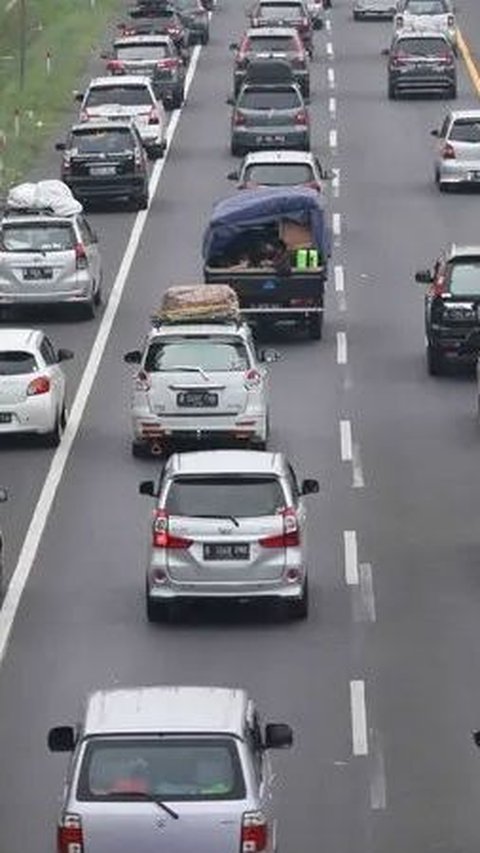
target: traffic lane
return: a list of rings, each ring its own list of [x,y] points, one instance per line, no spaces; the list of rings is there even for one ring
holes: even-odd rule
[[[461,195],[444,198],[434,189],[428,129],[436,124],[441,104],[409,101],[390,104],[377,92],[385,92],[383,70],[373,56],[378,43],[373,31],[342,31],[342,50],[349,58],[341,67],[342,162],[353,164],[363,151],[362,170],[349,169],[343,197],[346,217],[346,251],[350,347],[353,383],[350,396],[369,487],[356,507],[357,521],[372,560],[378,623],[365,635],[362,649],[368,680],[369,713],[379,724],[384,739],[387,786],[387,810],[372,817],[374,849],[472,849],[476,820],[475,773],[479,763],[469,742],[472,713],[478,705],[471,651],[478,639],[477,596],[473,542],[477,525],[473,509],[477,493],[475,451],[477,438],[465,412],[471,412],[471,384],[463,378],[438,381],[427,379],[423,359],[422,291],[412,283],[414,270],[433,257],[450,238],[475,240],[475,213],[479,197]],[[463,71],[459,104],[473,102]]]

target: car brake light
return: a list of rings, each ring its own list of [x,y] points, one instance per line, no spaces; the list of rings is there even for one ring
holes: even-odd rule
[[[451,143],[447,142],[444,146],[442,152],[442,158],[445,159],[456,159],[456,157],[455,150]]]
[[[295,510],[289,507],[282,511],[283,521],[283,533],[265,537],[259,539],[259,543],[262,547],[271,548],[299,547],[300,543],[300,534],[297,517]]]
[[[438,275],[433,283],[431,287],[432,294],[435,296],[441,296],[445,291],[445,279],[444,275]]]
[[[295,122],[296,124],[307,125],[309,122],[308,113],[303,108],[296,113],[295,118]]]
[[[438,58],[440,62],[446,65],[450,66],[454,64],[453,54],[447,53]]]
[[[75,247],[76,270],[86,269],[88,266],[88,260],[86,251],[85,246],[81,243],[77,243]]]
[[[172,26],[167,28],[167,33],[171,36],[176,36],[180,34],[181,32],[180,28],[176,26]]]
[[[58,853],[83,853],[84,848],[82,824],[80,815],[69,813],[65,813],[62,817],[58,826],[57,833],[57,847]]]
[[[160,116],[158,111],[156,107],[152,107],[149,115],[148,124],[151,125],[156,124],[160,124]]]
[[[152,543],[154,548],[171,549],[187,549],[193,544],[193,540],[191,539],[171,534],[168,529],[169,521],[168,514],[163,510],[155,510],[152,529],[153,539]]]
[[[134,386],[136,391],[148,391],[151,386],[150,380],[148,375],[144,370],[140,370],[136,376]]]
[[[245,812],[243,815],[241,835],[241,853],[258,853],[266,849],[268,841],[268,826],[265,815],[260,811],[254,812]]]
[[[157,67],[163,69],[173,69],[177,67],[178,63],[176,59],[174,58],[168,58],[161,60],[157,63]]]
[[[245,125],[246,123],[246,119],[244,115],[239,111],[236,111],[234,116],[233,123],[238,126],[241,125]]]
[[[123,62],[115,59],[116,60],[110,60],[107,64],[107,70],[114,74],[122,74],[125,70],[125,66]]]
[[[319,192],[321,192],[321,186],[317,181],[313,180],[311,181],[305,182],[305,186],[313,189]]]
[[[44,394],[50,392],[51,385],[49,377],[43,376],[39,376],[32,380],[29,384],[27,388],[27,396],[35,396]]]
[[[244,378],[244,385],[247,390],[251,390],[260,386],[262,382],[262,375],[257,369],[253,368],[247,371]]]

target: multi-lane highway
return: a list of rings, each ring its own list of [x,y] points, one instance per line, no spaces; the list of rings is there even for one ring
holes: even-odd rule
[[[71,451],[65,458],[72,432],[56,455],[18,443],[0,448],[1,483],[11,492],[5,522],[9,571],[13,571],[45,481],[44,510],[54,497],[36,552],[34,535],[43,519],[37,510],[12,590],[17,593],[33,561],[0,670],[0,853],[48,853],[53,847],[54,825],[66,762],[47,753],[44,734],[51,725],[76,718],[86,692],[103,685],[150,683],[244,684],[270,716],[293,723],[297,747],[278,762],[282,853],[473,853],[479,846],[480,761],[468,734],[480,720],[480,603],[478,509],[480,481],[472,378],[461,373],[435,381],[425,375],[421,288],[412,281],[415,268],[426,266],[448,240],[479,242],[478,195],[440,195],[433,185],[430,128],[437,126],[445,105],[441,100],[386,100],[385,60],[379,53],[389,43],[390,24],[354,24],[346,0],[335,0],[326,31],[318,35],[312,82],[313,143],[321,158],[338,171],[329,202],[335,234],[325,336],[321,343],[276,341],[283,359],[272,367],[272,444],[289,452],[301,474],[319,476],[323,493],[309,504],[312,608],[307,622],[296,624],[242,620],[151,627],[144,618],[142,585],[151,506],[137,494],[137,483],[155,471],[155,462],[133,460],[130,454],[127,407],[129,372],[120,357],[142,337],[149,312],[166,286],[199,278],[201,232],[213,202],[229,192],[228,109],[224,101],[231,89],[230,41],[245,25],[242,3],[221,0],[212,18],[212,42],[200,55],[186,105],[180,117],[150,211],[135,221],[139,245],[134,257],[126,242],[136,217],[120,212],[93,217],[101,237],[109,289],[118,294],[125,278],[116,278],[124,252],[131,262],[122,298],[95,378]],[[72,347],[79,355],[69,374],[74,392],[100,324],[61,323],[41,318],[59,345]],[[458,19],[473,48],[480,37],[480,12],[474,0],[463,0]],[[461,65],[458,104],[473,104],[476,96]],[[4,638],[11,614],[7,608],[0,617],[0,638]]]

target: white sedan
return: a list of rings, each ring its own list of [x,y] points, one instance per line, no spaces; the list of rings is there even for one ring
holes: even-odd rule
[[[0,333],[0,436],[16,434],[30,434],[42,436],[50,446],[56,446],[60,441],[66,421],[66,381],[59,363],[73,357],[73,353],[64,349],[56,350],[47,336],[41,330],[31,329],[2,329]]]

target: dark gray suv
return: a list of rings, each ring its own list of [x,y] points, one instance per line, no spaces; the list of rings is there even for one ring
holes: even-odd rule
[[[395,99],[399,94],[416,93],[442,94],[451,98],[456,98],[457,92],[456,67],[455,56],[450,41],[440,33],[406,31],[394,37],[390,49],[384,52],[388,55],[388,98]]]

